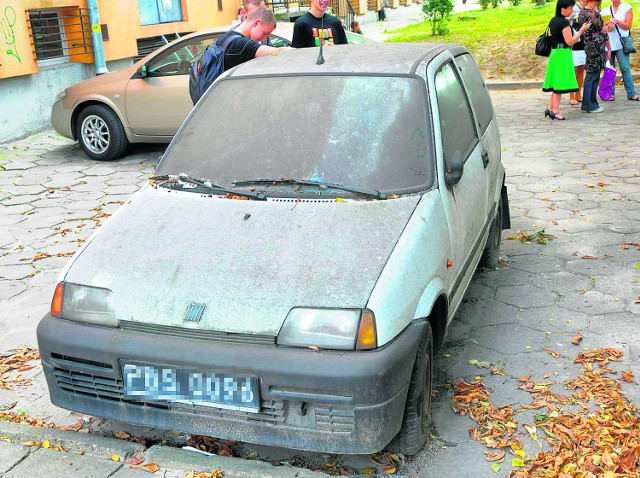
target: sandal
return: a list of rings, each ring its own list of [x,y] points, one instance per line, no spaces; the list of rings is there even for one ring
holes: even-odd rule
[[[581,103],[577,100],[571,100],[569,104],[572,106],[577,106]]]
[[[628,99],[631,101],[640,101],[640,97],[638,95],[635,95],[631,98]]]
[[[615,97],[613,96],[611,96],[610,99],[609,99],[605,101],[611,102],[615,101]]]

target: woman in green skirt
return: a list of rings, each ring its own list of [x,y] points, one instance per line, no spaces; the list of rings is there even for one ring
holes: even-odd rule
[[[552,92],[549,108],[545,110],[545,117],[550,117],[551,119],[566,120],[560,113],[561,94],[577,92],[578,88],[574,67],[571,46],[577,42],[584,31],[591,27],[590,23],[583,24],[574,36],[567,17],[571,15],[575,0],[558,0],[556,6],[556,14],[549,23],[549,28],[553,46],[549,58],[542,91]]]

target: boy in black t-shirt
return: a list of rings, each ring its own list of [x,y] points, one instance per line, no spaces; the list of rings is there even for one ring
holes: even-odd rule
[[[230,43],[225,50],[224,59],[224,69],[227,70],[252,59],[279,52],[289,47],[280,47],[278,48],[262,44],[275,28],[276,24],[275,18],[272,12],[264,7],[258,7],[249,14],[245,22],[239,25],[234,31],[240,34],[237,38]]]
[[[297,48],[303,48],[317,46],[328,43],[339,44],[347,44],[346,35],[342,24],[338,18],[325,13],[329,5],[329,0],[312,0],[311,6],[308,12],[297,19],[294,25],[292,47]]]

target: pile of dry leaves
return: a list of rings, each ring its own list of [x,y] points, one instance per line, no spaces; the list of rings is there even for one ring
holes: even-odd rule
[[[37,349],[28,346],[24,346],[18,349],[14,349],[0,355],[0,388],[12,390],[14,385],[19,386],[27,386],[31,384],[32,380],[22,376],[21,372],[27,371],[33,369],[36,365],[28,363],[40,359],[39,353]]]
[[[488,447],[501,450],[496,453],[486,451],[488,461],[494,462],[492,467],[495,472],[499,471],[507,450],[516,455],[510,463],[517,468],[508,475],[512,478],[570,477],[593,478],[600,476],[610,477],[637,476],[640,463],[640,416],[637,409],[621,391],[621,381],[635,382],[631,370],[621,372],[621,379],[616,378],[617,371],[607,366],[613,361],[618,362],[623,352],[610,348],[581,352],[574,361],[584,367],[576,378],[565,383],[565,389],[574,391],[568,396],[552,391],[548,382],[533,383],[530,375],[521,378],[519,388],[533,394],[532,404],[523,404],[520,410],[513,411],[511,406],[497,407],[491,403],[489,392],[480,379],[472,383],[459,382],[455,385],[454,412],[469,416],[478,423],[478,428],[470,428],[470,435]],[[537,442],[542,450],[535,456],[526,455],[516,433],[519,424],[512,417],[526,409],[544,409],[549,411],[535,415],[533,424],[524,424],[525,434]],[[562,409],[566,404],[578,406],[582,409],[576,412]],[[547,442],[543,448],[542,438]]]

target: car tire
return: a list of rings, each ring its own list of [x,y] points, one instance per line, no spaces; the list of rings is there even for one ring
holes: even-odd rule
[[[480,261],[480,266],[489,269],[495,269],[499,263],[503,213],[504,213],[502,196],[501,194],[498,204],[496,215],[491,226],[487,243]]]
[[[83,150],[88,157],[95,160],[106,161],[116,159],[123,155],[128,144],[124,128],[118,117],[112,109],[104,105],[91,105],[82,110],[79,115],[76,125],[77,138]]]
[[[404,417],[400,431],[392,441],[388,448],[408,456],[416,455],[423,447],[430,433],[431,421],[432,368],[433,360],[433,339],[431,327],[427,320],[425,331],[418,348],[405,405]]]

